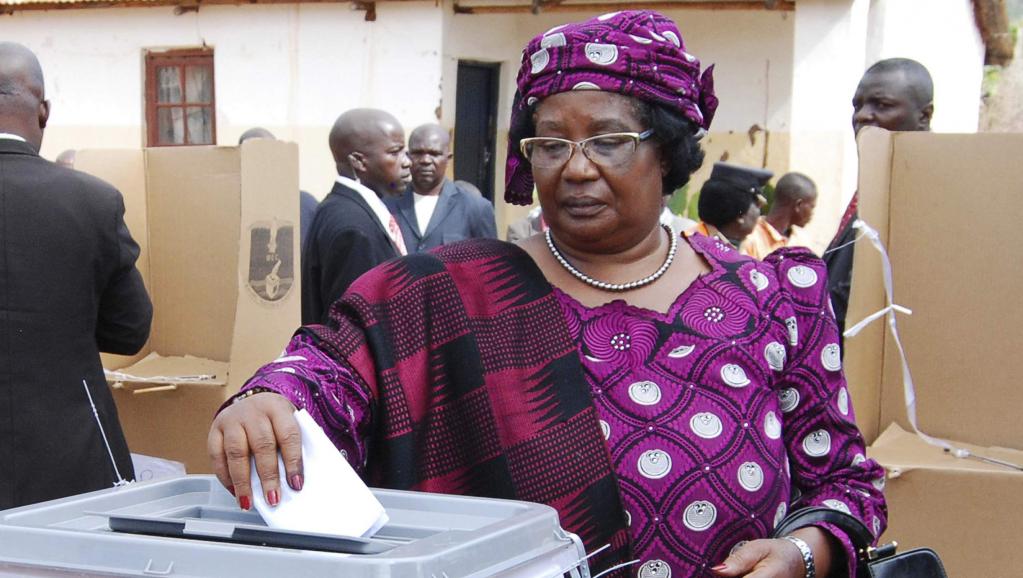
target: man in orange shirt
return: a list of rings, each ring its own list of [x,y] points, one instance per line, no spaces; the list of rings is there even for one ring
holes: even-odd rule
[[[813,181],[801,173],[792,172],[783,176],[776,185],[774,202],[768,214],[759,218],[753,230],[746,238],[741,247],[741,252],[761,260],[776,249],[789,245],[793,234],[806,225],[811,220],[817,201],[817,190]]]

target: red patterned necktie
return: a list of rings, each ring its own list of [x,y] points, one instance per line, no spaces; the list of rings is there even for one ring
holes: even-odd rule
[[[388,226],[388,230],[391,237],[398,249],[401,255],[407,255],[407,250],[399,227],[393,215],[389,218]]]

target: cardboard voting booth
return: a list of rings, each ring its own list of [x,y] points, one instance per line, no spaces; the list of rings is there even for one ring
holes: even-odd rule
[[[142,250],[138,263],[155,308],[150,338],[143,351],[134,357],[103,356],[113,390],[131,451],[183,462],[190,473],[210,471],[205,439],[215,411],[259,366],[277,357],[300,322],[298,178],[297,145],[255,138],[238,147],[169,147],[130,151],[85,150],[78,153],[75,167],[112,183],[124,194],[127,224]]]
[[[969,134],[892,133],[868,127],[860,135],[859,216],[877,231],[891,258],[895,303],[913,310],[911,315],[898,315],[898,329],[915,385],[919,429],[924,433],[951,441],[955,448],[1013,464],[1023,464],[1023,421],[1016,415],[1023,404],[1023,383],[1017,366],[1023,346],[1023,272],[1017,253],[1023,239],[1023,134]],[[1023,513],[1023,471],[969,457],[957,457],[913,434],[904,398],[902,357],[885,320],[880,320],[846,342],[845,364],[858,419],[867,439],[874,442],[868,453],[888,469],[886,493],[890,509],[889,529],[882,540],[897,540],[901,549],[930,545],[941,555],[950,576],[1011,577],[1021,573],[1013,561],[1019,549],[1018,520]],[[881,256],[865,239],[857,244],[847,327],[886,306]]]

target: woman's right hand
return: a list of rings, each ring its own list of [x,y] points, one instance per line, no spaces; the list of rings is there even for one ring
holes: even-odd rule
[[[294,490],[301,490],[304,483],[301,446],[301,433],[294,415],[295,407],[286,397],[270,392],[261,392],[242,399],[224,409],[213,421],[208,438],[208,450],[216,476],[223,485],[235,495],[241,508],[247,510],[251,508],[250,457],[254,457],[256,468],[267,503],[275,507],[280,501],[280,476],[277,457],[278,450],[282,457],[289,486]]]

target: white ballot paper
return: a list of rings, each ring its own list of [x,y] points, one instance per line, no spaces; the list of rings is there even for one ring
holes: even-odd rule
[[[370,537],[389,521],[383,507],[311,416],[304,409],[294,412],[301,431],[304,480],[303,490],[296,492],[287,485],[283,461],[278,454],[278,465],[281,476],[281,497],[279,505],[273,508],[267,503],[253,461],[251,465],[251,483],[253,490],[253,503],[266,524],[272,528],[311,533],[319,533],[353,537]]]

